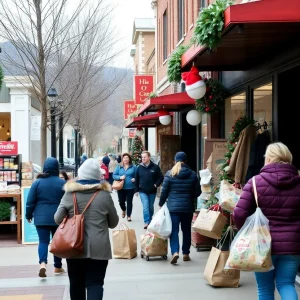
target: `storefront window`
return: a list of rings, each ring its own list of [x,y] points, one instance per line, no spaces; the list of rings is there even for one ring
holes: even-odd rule
[[[245,115],[246,103],[246,92],[230,97],[225,100],[225,138],[228,138],[230,134],[233,125],[235,121],[235,120],[244,115]]]
[[[269,83],[258,88],[254,89],[253,94],[254,106],[253,104],[254,114],[254,119],[257,123],[258,127],[261,133],[262,132],[268,130],[270,131],[270,136],[272,136],[272,83]]]

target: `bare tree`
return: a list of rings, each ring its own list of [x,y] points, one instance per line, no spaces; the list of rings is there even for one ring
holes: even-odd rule
[[[27,76],[31,83],[35,96],[39,100],[42,120],[41,125],[41,161],[45,161],[47,150],[46,138],[47,132],[47,114],[48,110],[47,99],[47,92],[54,82],[58,82],[65,70],[69,70],[74,63],[79,61],[77,55],[84,53],[79,48],[89,40],[95,39],[94,51],[101,40],[100,35],[107,34],[107,26],[100,30],[96,31],[97,26],[102,26],[108,22],[111,11],[110,1],[100,0],[89,1],[83,0],[72,1],[73,6],[76,2],[75,8],[71,9],[71,6],[67,6],[71,1],[63,0],[0,0],[0,37],[13,45],[17,57],[8,52],[4,52],[1,61],[5,68],[12,71],[12,75],[18,75]],[[85,100],[86,92],[85,85],[93,72],[92,66],[105,62],[111,58],[109,54],[102,56],[102,62],[96,53],[85,51],[85,56],[81,57],[82,71],[77,80],[73,81],[73,85],[67,84],[70,92],[75,85],[77,96],[69,97],[67,92],[63,91],[62,94],[66,93],[66,98],[73,101],[77,97]],[[82,106],[74,110],[79,112],[86,108]],[[68,77],[74,77],[74,73],[70,73]],[[65,109],[70,106],[66,105]]]

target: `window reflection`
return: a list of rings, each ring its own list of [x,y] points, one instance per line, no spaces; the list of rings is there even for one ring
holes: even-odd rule
[[[272,136],[272,83],[269,83],[258,88],[254,89],[253,93],[254,105],[254,119],[257,123],[258,127],[261,133],[262,132],[268,130],[270,133],[271,138]]]
[[[235,121],[240,117],[244,115],[245,115],[246,103],[246,94],[244,91],[243,93],[230,97],[225,100],[225,138],[228,138],[229,136]]]

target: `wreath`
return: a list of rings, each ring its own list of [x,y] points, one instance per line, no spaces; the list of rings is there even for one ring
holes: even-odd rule
[[[199,112],[203,113],[207,113],[212,115],[219,112],[223,109],[224,105],[224,101],[226,96],[226,91],[222,84],[218,81],[214,79],[210,78],[211,79],[203,79],[206,83],[206,94],[201,98],[196,100],[196,108]]]

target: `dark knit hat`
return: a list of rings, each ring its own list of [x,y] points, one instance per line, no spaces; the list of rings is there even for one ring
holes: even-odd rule
[[[176,162],[185,162],[187,161],[187,157],[185,153],[183,152],[177,152],[174,159]]]

